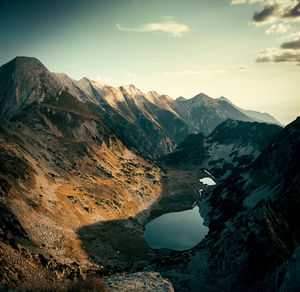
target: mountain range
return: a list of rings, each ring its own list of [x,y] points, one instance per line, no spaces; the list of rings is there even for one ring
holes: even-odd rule
[[[119,137],[128,148],[133,149],[146,156],[155,158],[170,153],[189,133],[202,132],[206,135],[212,132],[217,125],[228,118],[246,121],[255,121],[279,124],[277,120],[268,115],[255,112],[256,115],[240,109],[224,98],[218,99],[213,99],[202,93],[188,100],[174,100],[166,95],[161,95],[154,91],[144,93],[133,85],[123,86],[117,88],[84,78],[78,81],[69,78],[66,74],[49,72],[38,59],[26,57],[18,57],[0,68],[0,114],[9,120],[17,120],[38,108],[62,109],[98,118]]]
[[[101,278],[112,291],[146,290],[151,291],[244,291],[296,291],[299,287],[299,204],[299,118],[284,128],[270,115],[239,108],[223,97],[214,99],[202,93],[190,99],[181,97],[176,100],[153,91],[144,93],[133,85],[114,87],[85,78],[76,81],[61,73],[52,73],[36,58],[18,57],[0,67],[0,289],[69,289],[70,285],[89,278]],[[145,224],[164,213],[190,209],[197,202],[209,232],[205,239],[192,249],[183,252],[151,249],[144,239]],[[218,184],[205,188],[198,178],[204,175],[213,178]]]

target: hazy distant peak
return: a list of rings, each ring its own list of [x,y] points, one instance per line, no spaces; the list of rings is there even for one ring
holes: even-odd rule
[[[182,96],[180,96],[176,98],[177,99],[175,100],[181,102],[179,101],[184,101],[187,99]]]
[[[216,105],[216,101],[212,98],[203,93],[201,93],[197,95],[190,99],[190,100],[193,104],[197,104],[200,105],[205,104]]]
[[[194,99],[212,99],[212,98],[203,93],[199,93],[201,94],[197,94],[197,95],[192,98]]]
[[[227,98],[223,96],[220,97],[215,99],[218,100],[225,101],[231,104],[233,103]]]
[[[276,124],[281,126],[281,124],[279,121],[269,114],[264,112],[254,111],[256,110],[246,110],[241,108],[237,106],[233,103],[227,98],[223,96],[220,97],[215,99],[217,101],[224,101],[228,103],[246,115],[252,119],[259,122],[263,122],[272,124]]]

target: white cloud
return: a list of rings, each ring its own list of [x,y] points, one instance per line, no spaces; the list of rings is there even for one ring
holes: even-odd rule
[[[265,34],[280,33],[286,33],[289,29],[294,28],[294,22],[300,21],[300,0],[229,0],[229,4],[249,4],[257,2],[260,2],[262,7],[260,11],[256,11],[253,15],[250,24],[256,26],[260,26],[268,24],[272,24],[269,28],[265,30]],[[256,63],[274,63],[291,62],[300,65],[300,43],[299,32],[280,38],[278,40],[290,40],[276,47],[271,48],[267,48],[259,52],[256,59]]]
[[[291,62],[300,65],[300,52],[299,50],[289,49],[284,49],[277,47],[273,47],[271,48],[267,48],[260,51],[257,57],[256,62],[259,63],[274,63]]]
[[[300,4],[299,0],[229,0],[230,5],[239,4],[250,4],[259,2],[263,4],[263,9],[255,12],[252,18],[251,24],[256,26],[267,25],[265,24],[275,23],[279,21],[289,22],[289,23],[293,22],[300,21]]]
[[[285,33],[289,28],[290,30],[290,25],[287,24],[287,25],[280,23],[278,24],[274,24],[265,31],[266,34],[279,33]]]
[[[167,21],[155,23],[147,23],[139,27],[133,28],[128,28],[124,27],[119,24],[116,24],[117,29],[122,31],[141,32],[164,32],[169,34],[174,37],[182,37],[184,33],[185,33],[190,30],[188,26],[184,24],[178,23],[175,21],[171,20],[167,20]]]
[[[282,40],[292,40],[290,41],[296,40],[300,38],[300,31],[296,32],[295,32],[288,35],[283,36],[277,39],[277,40],[281,41]]]

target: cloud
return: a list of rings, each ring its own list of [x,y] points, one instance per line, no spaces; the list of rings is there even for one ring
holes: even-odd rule
[[[291,62],[295,63],[300,66],[300,51],[298,50],[288,49],[284,49],[276,47],[272,47],[274,48],[267,48],[259,52],[258,56],[256,60],[257,63],[274,63]]]
[[[299,4],[297,4],[293,7],[286,11],[282,16],[284,18],[299,18],[300,16],[300,2],[297,3]]]
[[[282,20],[287,22],[294,21],[300,21],[300,0],[229,0],[230,5],[239,4],[245,4],[262,3],[264,6],[262,10],[254,13],[252,20],[252,24],[258,25],[262,25]]]
[[[139,27],[133,28],[128,28],[124,27],[119,24],[116,24],[117,29],[122,31],[141,32],[164,32],[169,34],[174,37],[181,37],[187,32],[190,30],[188,26],[184,24],[178,23],[175,21],[171,20],[167,20],[167,21],[155,23],[147,23]]]
[[[296,39],[300,38],[300,31],[296,32],[295,32],[288,35],[283,36],[277,39],[278,40],[298,40]]]
[[[265,31],[266,34],[277,33],[285,33],[289,28],[290,30],[290,25],[287,24],[287,25],[280,23],[278,24],[274,24]]]
[[[295,0],[274,0],[272,1],[268,1],[261,12],[257,12],[254,14],[252,19],[254,24],[264,24],[272,22],[281,21],[289,22],[294,21],[300,21],[300,2]]]
[[[286,42],[284,42],[283,45],[282,43],[280,47],[283,49],[294,49],[299,50],[300,48],[300,38],[297,40]]]
[[[279,5],[278,4],[275,4],[271,5],[265,5],[262,11],[258,12],[255,12],[252,18],[253,22],[257,24],[258,23],[264,23],[271,19],[273,17],[278,15],[279,7]]]
[[[261,10],[253,14],[251,24],[257,26],[265,25],[271,23],[273,24],[269,28],[265,30],[265,34],[278,33],[286,33],[288,29],[293,28],[293,22],[300,21],[300,0],[229,0],[229,4],[250,4],[259,2],[264,6]],[[288,62],[300,65],[300,33],[299,31],[292,34],[276,39],[279,40],[287,40],[279,46],[271,48],[267,48],[260,51],[256,59],[256,63],[277,63]]]

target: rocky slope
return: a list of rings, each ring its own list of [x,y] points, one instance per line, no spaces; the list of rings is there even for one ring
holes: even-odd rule
[[[300,287],[299,274],[299,233],[300,227],[298,218],[300,193],[299,174],[299,147],[300,117],[279,133],[248,168],[238,174],[233,172],[229,177],[214,188],[203,195],[201,209],[209,228],[209,233],[206,239],[191,251],[178,255],[168,259],[158,265],[159,269],[176,284],[180,291],[192,291],[196,290],[207,291],[255,291],[298,291]],[[175,268],[172,263],[178,261]]]
[[[160,159],[161,162],[170,165],[176,165],[181,168],[185,167],[192,168],[190,167],[200,166],[207,169],[218,179],[225,179],[233,170],[237,172],[244,168],[248,167],[250,163],[254,161],[263,150],[282,129],[280,126],[269,124],[253,122],[246,122],[228,119],[217,126],[213,132],[205,137],[202,133],[189,135],[183,142],[179,144],[175,151],[168,155]]]

